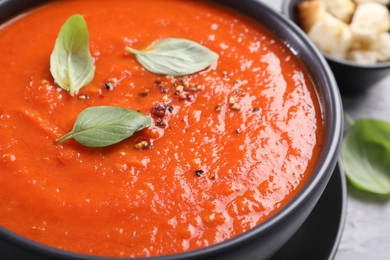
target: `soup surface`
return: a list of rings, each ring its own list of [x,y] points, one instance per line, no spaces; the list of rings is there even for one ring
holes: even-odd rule
[[[162,255],[197,249],[229,239],[263,222],[278,211],[295,196],[311,175],[319,155],[323,131],[322,116],[313,83],[299,60],[272,34],[254,21],[226,8],[204,1],[157,0],[137,1],[114,0],[70,1],[52,2],[2,26],[0,30],[0,164],[0,225],[30,239],[61,249],[101,256],[125,256],[132,257]],[[50,55],[61,26],[72,14],[81,14],[86,20],[90,35],[90,46],[96,67],[95,78],[74,97],[56,85],[50,73]],[[104,148],[87,148],[73,140],[57,145],[53,141],[71,130],[77,115],[86,108],[101,105],[120,106],[139,111],[153,118],[154,125],[137,133],[119,144]],[[132,55],[125,54],[125,45],[141,50],[154,41],[167,37],[184,38],[203,44],[220,55],[217,68],[184,77],[166,77],[153,74],[145,70]],[[141,141],[147,141],[148,146],[141,149],[134,147]]]

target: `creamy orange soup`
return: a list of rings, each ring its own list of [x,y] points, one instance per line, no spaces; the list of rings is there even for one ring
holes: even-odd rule
[[[294,197],[311,176],[321,148],[323,132],[322,116],[313,84],[304,66],[278,38],[256,22],[230,9],[208,2],[200,1],[158,0],[136,1],[115,0],[75,1],[54,1],[0,27],[0,160],[0,225],[25,237],[56,248],[93,255],[134,257],[164,255],[202,248],[231,238],[265,221],[277,212]],[[81,14],[86,20],[90,35],[90,48],[95,61],[96,71],[94,80],[73,97],[56,85],[50,73],[50,55],[61,26],[72,14]],[[78,114],[87,107],[103,105],[120,106],[139,111],[152,118],[154,124],[118,144],[104,148],[88,148],[72,140],[56,146],[55,140],[70,131]],[[183,38],[199,42],[220,55],[216,69],[176,78],[155,75],[145,70],[133,56],[125,53],[125,45],[142,50],[153,41],[168,37]],[[148,147],[137,149],[136,145],[142,141],[147,141]]]

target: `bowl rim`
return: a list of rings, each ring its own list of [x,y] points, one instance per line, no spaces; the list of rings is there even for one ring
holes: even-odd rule
[[[319,50],[325,57],[328,60],[334,63],[337,63],[341,65],[346,66],[354,67],[358,69],[374,70],[390,68],[390,61],[381,62],[377,63],[369,64],[363,64],[355,62],[345,59],[335,57],[326,53],[321,50]],[[295,12],[296,6],[297,3],[303,1],[309,1],[307,0],[283,0],[282,3],[281,8],[281,12],[283,15],[294,23],[297,24],[300,29],[306,35],[307,35],[299,26],[297,20],[292,17],[290,13]]]
[[[149,257],[146,259],[157,260],[172,260],[193,259],[201,257],[210,257],[219,255],[230,251],[236,249],[254,239],[260,234],[270,232],[274,226],[284,222],[287,217],[297,210],[302,203],[312,194],[319,183],[327,183],[336,165],[340,148],[343,130],[343,112],[341,99],[337,85],[333,75],[327,63],[322,55],[319,51],[299,28],[297,25],[259,0],[246,0],[246,2],[256,6],[260,12],[281,23],[288,35],[295,35],[307,47],[305,52],[310,52],[312,56],[316,58],[323,74],[328,88],[327,92],[329,96],[324,102],[330,108],[329,117],[329,127],[327,132],[332,133],[323,141],[324,146],[317,162],[316,168],[307,182],[295,196],[283,207],[278,212],[262,223],[247,231],[234,237],[219,243],[206,247],[194,250],[176,254]],[[55,257],[85,260],[89,259],[96,260],[113,260],[122,259],[141,260],[146,258],[123,258],[96,256],[76,253],[59,249],[28,239],[0,226],[0,236],[6,237],[11,244],[20,246],[30,251],[44,253]],[[295,51],[286,40],[258,19],[254,18],[254,20],[261,24],[275,35],[295,54]],[[223,4],[229,1],[217,0],[211,2],[223,3],[222,4],[231,8],[230,4]],[[239,10],[236,11],[250,17],[252,17]],[[323,114],[325,109],[321,104]],[[13,0],[4,0],[5,3]],[[46,2],[42,0],[42,5]],[[304,66],[309,66],[303,62]]]

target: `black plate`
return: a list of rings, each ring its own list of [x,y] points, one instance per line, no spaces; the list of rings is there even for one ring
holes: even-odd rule
[[[334,171],[330,181],[318,203],[308,218],[297,232],[270,260],[290,260],[295,259],[299,260],[306,259],[326,260],[333,259],[340,241],[341,235],[343,229],[345,217],[346,195],[346,187],[344,174],[338,165]],[[43,260],[44,258],[32,255],[17,248],[6,245],[0,241],[0,259],[8,259]]]

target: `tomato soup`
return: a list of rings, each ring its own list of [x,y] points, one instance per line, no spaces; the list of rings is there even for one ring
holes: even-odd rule
[[[302,63],[278,38],[256,22],[232,10],[211,2],[202,1],[158,0],[136,1],[116,0],[74,1],[54,1],[0,27],[0,153],[0,225],[25,237],[44,244],[69,251],[100,256],[129,257],[157,256],[195,250],[232,238],[262,223],[276,213],[297,194],[310,177],[318,159],[322,144],[323,128],[322,114],[313,83]],[[50,56],[59,31],[66,20],[74,14],[81,14],[86,20],[90,37],[90,48],[96,67],[95,78],[74,97],[59,87],[50,74]],[[153,125],[114,145],[103,148],[88,148],[73,140],[57,145],[55,140],[70,131],[79,113],[91,106],[119,106],[139,111],[153,119]],[[219,54],[218,66],[191,75],[178,77],[156,75],[144,69],[133,56],[124,51],[126,45],[141,50],[154,41],[168,37],[192,40]]]

